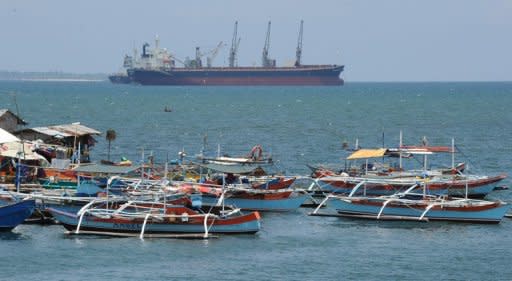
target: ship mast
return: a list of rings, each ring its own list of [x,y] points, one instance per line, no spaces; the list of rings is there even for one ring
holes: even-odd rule
[[[275,65],[275,60],[271,59],[268,57],[268,53],[270,46],[270,35],[271,27],[271,23],[269,20],[268,24],[265,43],[263,50],[262,57],[262,66],[265,67],[274,67]]]
[[[237,30],[238,22],[236,21],[234,26],[234,30],[231,47],[229,57],[229,66],[231,67],[235,67],[236,58],[237,54],[238,47],[240,42],[240,38],[237,39]]]
[[[297,46],[296,51],[296,59],[295,66],[297,67],[301,65],[302,44],[303,36],[303,20],[301,20],[299,33],[298,38]]]

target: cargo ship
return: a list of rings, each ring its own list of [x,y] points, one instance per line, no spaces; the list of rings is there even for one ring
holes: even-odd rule
[[[111,82],[115,84],[127,84],[132,83],[132,80],[129,75],[122,73],[117,73],[115,74],[109,75],[108,77],[110,81]]]
[[[237,65],[237,53],[240,39],[237,35],[238,22],[235,22],[234,32],[231,47],[229,53],[229,67],[213,67],[212,62],[219,50],[223,45],[222,41],[210,52],[202,53],[199,47],[196,47],[196,54],[194,59],[181,60],[173,56],[165,49],[159,48],[159,38],[156,38],[154,48],[149,48],[149,44],[145,43],[142,48],[142,53],[139,58],[135,49],[133,57],[125,56],[124,65],[128,76],[121,78],[113,76],[108,78],[114,83],[135,83],[143,85],[198,85],[202,86],[213,85],[343,85],[344,81],[339,76],[344,69],[344,65],[305,65],[301,64],[303,23],[301,20],[296,52],[296,59],[293,66],[276,66],[276,60],[269,58],[271,22],[268,23],[266,38],[262,55],[262,66],[242,67]],[[203,62],[203,56],[207,56],[205,66]],[[176,62],[183,64],[183,67],[177,67]]]
[[[123,63],[123,70],[113,74],[109,75],[108,78],[109,79],[111,83],[118,84],[129,84],[133,82],[131,77],[128,72],[134,66],[133,62],[133,58],[131,56],[125,55]]]

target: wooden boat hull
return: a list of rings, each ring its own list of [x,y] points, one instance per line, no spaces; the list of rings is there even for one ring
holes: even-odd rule
[[[492,177],[471,178],[466,180],[453,178],[453,180],[434,180],[427,183],[428,193],[436,195],[447,195],[459,197],[465,196],[466,192],[466,184],[467,188],[468,197],[473,198],[483,198],[495,188],[496,183],[506,178],[505,174]],[[360,191],[365,193],[370,196],[391,195],[406,189],[419,181],[414,179],[408,180],[398,179],[382,180],[382,182],[375,182],[380,179],[376,178],[370,183],[366,183],[365,187],[361,187]],[[341,194],[349,194],[357,184],[364,180],[363,178],[351,178],[335,177],[329,178],[317,180],[320,186],[320,190],[324,192],[331,192]]]
[[[251,186],[255,189],[278,190],[281,189],[286,189],[290,187],[295,181],[295,178],[286,179],[284,178],[275,178],[277,179],[272,179],[266,182],[262,183],[255,183]]]
[[[35,200],[23,200],[18,202],[13,203],[0,207],[0,231],[9,231],[25,221],[25,219],[29,218],[33,212],[35,208]]]
[[[109,233],[141,233],[144,222],[142,218],[128,219],[120,217],[102,218],[85,215],[80,226],[80,230],[88,231],[92,231],[98,235],[102,232]],[[210,233],[239,234],[244,233],[255,233],[259,231],[261,227],[261,219],[259,213],[254,212],[249,214],[230,218],[219,218],[215,219],[211,218],[208,219],[208,225],[211,225],[208,231]],[[189,218],[185,219],[173,218],[175,219],[157,220],[149,219],[145,227],[144,234],[187,234],[198,233],[200,234],[205,232],[204,223],[204,218],[199,218],[193,219]],[[79,222],[79,218],[76,214],[55,208],[49,208],[48,210],[54,217],[58,221],[68,230],[72,231],[76,230]]]
[[[497,202],[487,202],[490,204],[480,205],[441,206],[435,206],[425,212],[428,206],[428,202],[419,201],[410,203],[394,202],[391,201],[383,208],[385,200],[378,198],[357,198],[350,199],[346,196],[345,199],[335,199],[330,201],[331,206],[335,208],[340,215],[349,217],[370,219],[415,220],[419,221],[424,220],[455,221],[460,222],[489,223],[499,223],[510,208],[510,205]]]
[[[281,212],[297,210],[306,200],[310,198],[310,195],[306,194],[302,194],[295,196],[289,196],[285,198],[267,198],[267,199],[240,197],[228,197],[224,198],[224,205],[232,205],[238,208],[246,210],[267,211],[277,211]],[[217,197],[206,194],[203,194],[202,200],[204,205],[214,205],[218,203],[219,198]]]

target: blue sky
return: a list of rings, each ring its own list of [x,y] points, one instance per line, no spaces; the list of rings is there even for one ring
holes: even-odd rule
[[[276,59],[279,66],[294,60],[299,21],[304,19],[303,64],[345,64],[346,69],[342,76],[348,81],[512,81],[512,1],[458,0],[402,1],[282,0],[154,1],[89,0],[85,1],[59,0],[1,0],[0,5],[0,36],[2,44],[0,55],[0,70],[35,71],[58,71],[82,73],[115,72],[119,70],[124,54],[130,54],[135,46],[139,48],[145,42],[153,43],[156,34],[160,37],[161,45],[180,58],[193,57],[196,45],[206,50],[215,46],[221,41],[227,43],[214,61],[214,65],[226,65],[234,24],[238,19],[240,40],[239,65],[260,64],[267,21],[272,20],[270,56]]]

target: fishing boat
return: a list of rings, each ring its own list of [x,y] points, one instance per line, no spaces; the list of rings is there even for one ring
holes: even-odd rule
[[[226,205],[234,206],[245,210],[268,211],[283,212],[297,210],[305,202],[312,197],[308,193],[300,191],[295,191],[290,189],[268,190],[261,190],[248,187],[232,185],[224,186],[217,186],[204,184],[200,184],[197,189],[203,194],[203,203],[209,205],[217,205],[215,206]]]
[[[259,232],[261,225],[261,219],[258,212],[243,214],[237,209],[222,212],[219,208],[211,209],[207,212],[202,211],[199,207],[191,205],[177,205],[158,202],[138,201],[129,201],[123,204],[109,205],[108,201],[92,201],[77,212],[65,208],[53,207],[48,209],[51,214],[67,229],[69,234],[88,234],[127,237],[136,235],[142,239],[146,237],[179,238],[209,238],[210,233],[237,234]]]
[[[5,200],[1,199],[0,202],[0,231],[9,231],[25,221],[25,220],[31,216],[35,208],[35,200],[31,199],[17,200],[12,201],[10,200]]]
[[[296,178],[294,177],[254,177],[252,178],[248,178],[248,180],[252,188],[256,189],[275,190],[279,190],[286,189],[290,188],[293,183],[295,182]]]
[[[404,191],[408,187],[418,182],[422,178],[426,176],[378,177],[362,177],[340,176],[329,176],[313,180],[308,190],[323,192],[332,192],[340,194],[348,194],[354,187],[360,183],[364,183],[364,194],[377,196],[382,195],[391,195],[397,192]],[[482,198],[494,190],[496,184],[506,178],[507,176],[503,174],[494,176],[466,175],[448,175],[428,177],[428,188],[431,194],[458,196],[467,196],[471,198]]]
[[[377,149],[361,149],[357,150],[347,157],[347,160],[365,160],[360,169],[348,168],[341,173],[337,173],[321,167],[309,166],[313,171],[313,180],[309,189],[321,192],[333,192],[343,194],[349,194],[352,188],[362,182],[366,183],[364,191],[369,195],[390,195],[404,190],[416,183],[420,179],[429,179],[428,187],[431,194],[441,195],[445,194],[453,196],[476,198],[482,198],[495,189],[496,184],[506,178],[505,174],[491,176],[483,175],[463,174],[464,164],[455,165],[454,155],[455,151],[454,141],[452,139],[452,146],[405,146],[401,144],[398,149],[381,148]],[[452,164],[450,169],[428,169],[427,164],[427,156],[439,152],[452,153]],[[402,163],[403,155],[418,155],[423,156],[423,168],[415,170],[404,170]],[[369,163],[369,159],[380,159],[389,155],[399,155],[399,166],[381,168],[378,163]]]
[[[353,196],[361,185],[357,185],[348,196],[331,194],[326,197],[320,206],[328,202],[337,212],[340,216],[354,218],[380,220],[436,221],[448,221],[482,223],[499,223],[510,208],[510,205],[500,201],[491,201],[462,198],[457,198],[449,196],[440,196],[427,194],[425,187],[423,193],[418,193],[410,192],[416,188],[416,186],[412,186],[404,192],[386,196],[369,197],[367,196]],[[319,207],[311,215],[326,215],[318,213]]]

